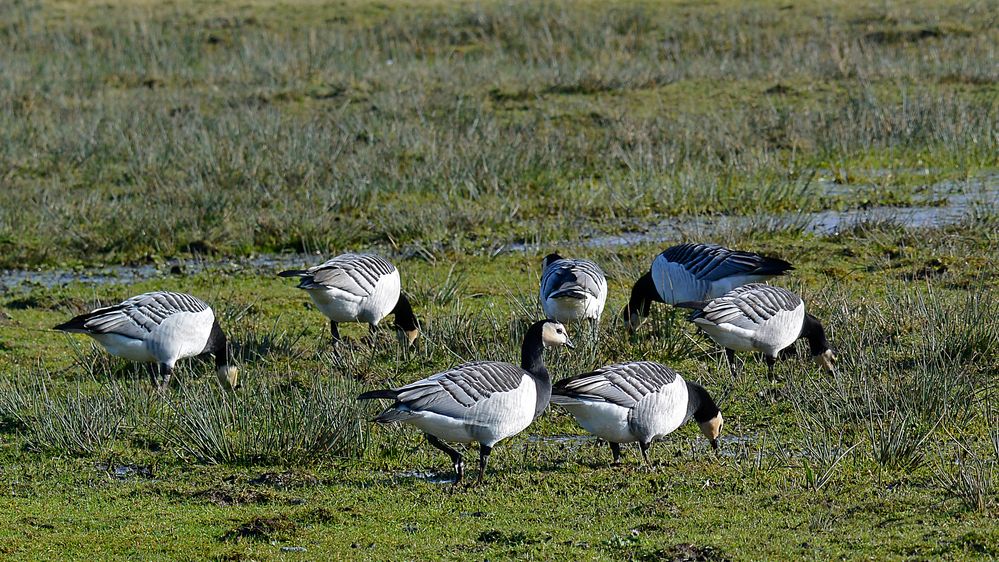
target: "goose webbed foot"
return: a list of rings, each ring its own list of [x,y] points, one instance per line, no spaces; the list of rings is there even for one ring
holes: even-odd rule
[[[162,364],[150,364],[150,380],[153,388],[158,392],[164,395],[168,390],[172,374],[172,369],[166,365]]]

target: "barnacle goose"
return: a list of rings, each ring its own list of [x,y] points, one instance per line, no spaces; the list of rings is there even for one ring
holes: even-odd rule
[[[134,296],[116,305],[97,309],[58,325],[53,329],[74,333],[83,333],[92,337],[113,355],[137,362],[153,362],[158,364],[161,378],[158,385],[161,390],[167,389],[174,366],[179,359],[210,353],[214,355],[216,369],[220,382],[230,390],[236,386],[239,371],[230,362],[226,336],[222,331],[212,309],[202,300],[185,293],[158,291]],[[153,384],[157,385],[155,373],[152,377]]]
[[[663,302],[669,304],[712,299],[744,284],[762,281],[781,275],[794,267],[786,261],[753,253],[732,250],[718,245],[685,243],[668,248],[655,258],[649,271],[634,283],[629,303],[621,315],[631,330],[636,330],[648,315],[651,302]]]
[[[560,322],[568,322],[586,319],[598,323],[606,302],[607,294],[607,283],[603,270],[595,263],[589,260],[561,258],[556,252],[544,257],[542,264],[543,271],[540,286],[540,298],[544,312],[547,318]]]
[[[774,366],[779,351],[790,346],[799,338],[807,338],[811,354],[816,362],[827,371],[832,372],[835,361],[835,356],[826,337],[824,328],[819,320],[812,315],[805,312],[805,305],[799,296],[783,288],[755,283],[738,287],[719,297],[707,302],[693,302],[677,303],[681,307],[695,309],[689,318],[717,343],[725,348],[731,371],[735,376],[735,351],[758,351],[763,353],[768,366],[768,375],[772,379]]]
[[[368,323],[372,333],[381,320],[390,313],[395,315],[395,327],[403,333],[408,343],[412,344],[419,334],[418,322],[407,297],[401,290],[400,274],[394,265],[378,255],[346,253],[335,257],[322,264],[303,270],[289,270],[278,273],[282,277],[301,277],[298,288],[305,290],[319,309],[330,321],[330,330],[334,341],[340,341],[340,336],[337,324],[343,322]]]
[[[580,425],[589,432],[609,442],[615,464],[619,464],[621,443],[638,442],[644,461],[649,463],[648,450],[652,441],[671,433],[692,417],[697,422],[714,449],[718,450],[718,439],[723,423],[721,412],[705,389],[696,383],[687,381],[679,374],[664,365],[647,361],[637,361],[607,366],[560,381],[553,386],[551,402],[569,411]]]
[[[523,339],[521,366],[495,361],[480,361],[467,363],[399,388],[370,391],[359,395],[360,400],[382,398],[395,401],[372,421],[382,423],[401,422],[415,426],[424,432],[430,444],[449,455],[456,473],[455,484],[462,480],[464,471],[462,455],[444,442],[480,443],[479,482],[483,480],[489,454],[496,443],[525,429],[547,408],[551,395],[551,380],[543,360],[543,348],[553,346],[574,347],[563,326],[555,321],[544,320],[532,324]]]

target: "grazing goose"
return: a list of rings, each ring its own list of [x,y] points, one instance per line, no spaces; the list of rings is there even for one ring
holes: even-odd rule
[[[301,277],[298,288],[306,290],[317,307],[330,321],[330,330],[334,341],[340,341],[338,323],[347,322],[367,323],[371,331],[375,331],[379,322],[390,313],[395,315],[395,325],[405,336],[408,343],[412,344],[419,334],[418,322],[408,299],[401,291],[400,274],[394,265],[378,255],[346,253],[335,257],[322,264],[303,270],[289,270],[278,273],[282,277]]]
[[[680,302],[708,300],[722,295],[736,287],[749,283],[764,281],[792,269],[791,264],[783,260],[748,252],[736,251],[718,245],[686,243],[668,248],[655,258],[649,271],[634,284],[629,303],[622,313],[623,318],[631,330],[637,330],[648,315],[651,302],[662,302],[675,305]]]
[[[157,383],[155,374],[150,375],[153,383],[163,390],[167,388],[175,363],[180,359],[210,353],[214,355],[217,373],[223,385],[230,389],[235,387],[238,376],[237,367],[230,365],[226,339],[211,308],[202,300],[184,293],[157,291],[134,296],[116,305],[102,308],[78,316],[53,328],[66,332],[87,334],[103,346],[109,353],[132,361],[158,363],[162,380]]]
[[[543,360],[543,347],[563,345],[573,347],[563,326],[556,322],[545,320],[534,323],[528,330],[523,340],[521,366],[495,361],[480,361],[467,363],[399,388],[370,391],[360,395],[359,399],[391,398],[395,402],[373,420],[380,423],[403,422],[422,429],[431,445],[450,455],[456,474],[455,485],[462,480],[464,467],[462,455],[444,442],[480,443],[479,483],[483,480],[489,454],[496,443],[525,429],[547,408],[551,394],[551,381]]]
[[[600,267],[592,261],[581,259],[564,259],[555,252],[544,258],[542,264],[543,270],[540,287],[540,298],[544,312],[547,318],[560,322],[568,322],[586,319],[598,323],[606,302],[607,294],[607,282],[604,274]]]
[[[609,442],[615,465],[620,461],[620,443],[638,442],[644,461],[649,463],[648,450],[652,441],[673,432],[690,418],[694,418],[714,449],[718,450],[718,439],[723,423],[721,412],[705,389],[696,383],[685,381],[681,375],[661,364],[645,361],[639,361],[605,366],[593,371],[559,381],[553,388],[551,401],[569,411],[580,425],[589,432]]]
[[[797,339],[804,338],[808,340],[811,354],[816,362],[827,371],[832,372],[836,357],[830,347],[820,320],[805,312],[803,300],[797,295],[783,288],[754,283],[742,286],[708,302],[695,302],[677,303],[680,307],[696,309],[689,318],[717,343],[725,348],[731,371],[735,377],[735,351],[757,351],[763,353],[768,366],[768,376],[772,379],[774,365],[780,351],[792,345]]]

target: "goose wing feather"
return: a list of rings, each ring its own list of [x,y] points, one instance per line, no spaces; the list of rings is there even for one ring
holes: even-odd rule
[[[480,361],[464,364],[449,370],[415,382],[397,389],[396,401],[411,411],[427,411],[451,417],[462,417],[472,406],[487,399],[495,393],[509,392],[520,386],[527,372],[519,367],[508,363],[491,361]]]
[[[698,279],[706,281],[716,281],[733,276],[750,274],[771,276],[779,275],[793,267],[788,262],[779,259],[766,257],[755,253],[737,251],[713,244],[687,244],[670,247],[661,254],[667,261],[680,264]]]
[[[734,325],[747,329],[757,328],[782,311],[793,311],[802,304],[800,297],[785,289],[762,284],[749,284],[735,289],[707,303],[702,310],[695,311],[689,318],[696,323],[708,323],[717,325],[725,323]]]
[[[585,373],[560,381],[553,386],[552,401],[557,404],[562,403],[570,403],[581,398],[593,401],[603,401],[627,408],[633,408],[644,396],[659,391],[663,386],[673,383],[678,375],[668,367],[654,362],[641,361],[605,366],[591,372]]]
[[[302,276],[299,288],[306,289],[324,288],[337,289],[360,297],[372,295],[379,278],[396,270],[392,264],[379,256],[368,254],[344,254],[333,258],[324,263],[308,269]]]
[[[97,309],[87,314],[80,316],[56,328],[95,334],[117,334],[134,339],[144,339],[168,317],[178,313],[197,313],[210,308],[205,302],[188,294],[161,291],[141,294],[130,298],[117,305]]]
[[[606,280],[602,269],[592,261],[576,259],[560,259],[550,264],[544,271],[541,284],[544,297],[572,296],[585,293],[598,298],[606,291]]]

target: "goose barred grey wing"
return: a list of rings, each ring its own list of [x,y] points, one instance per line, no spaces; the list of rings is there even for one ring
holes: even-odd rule
[[[716,325],[726,323],[749,329],[759,326],[782,311],[793,311],[803,304],[801,298],[788,290],[763,284],[749,284],[735,289],[707,303],[703,308],[692,313],[690,320],[695,321],[699,319]]]
[[[373,292],[376,284],[381,277],[396,270],[394,265],[379,256],[368,254],[342,254],[320,265],[308,269],[300,282],[299,287],[303,289],[324,288],[335,288],[359,297],[370,296]]]
[[[479,361],[464,364],[449,370],[396,389],[396,401],[414,411],[428,411],[450,417],[461,417],[474,405],[489,398],[492,394],[511,391],[519,387],[527,373],[519,367],[508,363],[492,361]]]
[[[169,292],[151,292],[132,297],[117,305],[98,309],[86,314],[79,316],[55,328],[67,331],[76,331],[95,334],[117,334],[136,339],[143,339],[163,322],[167,317],[179,313],[198,313],[210,308],[205,302],[188,294]]]
[[[670,247],[661,254],[667,261],[680,264],[696,278],[705,281],[715,281],[729,277],[743,275],[777,276],[793,268],[789,262],[775,258],[771,258],[748,252],[736,251],[714,244],[694,244],[689,243]]]
[[[586,293],[596,298],[601,297],[601,286],[606,284],[604,273],[598,265],[591,261],[578,259],[560,259],[551,263],[544,271],[541,282],[543,298],[562,297],[585,298]]]
[[[554,385],[552,402],[559,403],[558,396],[573,398],[584,397],[591,400],[601,400],[627,408],[633,408],[644,396],[657,391],[664,386],[673,383],[678,375],[669,368],[654,362],[639,361],[606,366],[591,372],[582,374],[560,381]]]

